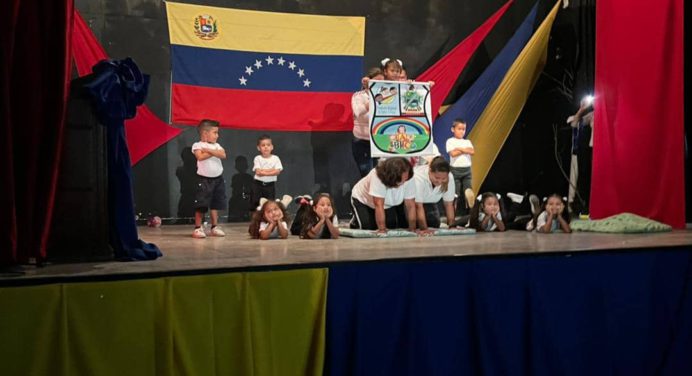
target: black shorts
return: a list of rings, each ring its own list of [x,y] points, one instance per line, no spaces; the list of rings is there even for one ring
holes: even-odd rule
[[[440,212],[438,207],[438,203],[423,203],[424,210],[426,219],[426,223],[428,227],[439,228],[441,223],[440,220]]]
[[[253,178],[252,193],[252,199],[250,211],[255,211],[257,207],[261,198],[265,198],[269,200],[275,200],[275,182],[264,182]]]
[[[216,210],[226,210],[227,200],[225,192],[225,179],[221,176],[212,178],[200,176],[198,174],[198,182],[196,190],[194,206],[196,211],[205,212],[209,209]]]
[[[351,202],[354,214],[350,224],[350,227],[354,229],[377,230],[377,226],[375,216],[375,210],[364,204],[351,196]],[[408,221],[406,215],[406,211],[404,203],[385,209],[385,225],[387,229],[391,229],[408,228]]]

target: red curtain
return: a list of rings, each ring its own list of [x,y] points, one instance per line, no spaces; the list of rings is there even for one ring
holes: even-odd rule
[[[685,223],[683,116],[683,0],[662,0],[655,3],[620,0],[596,1],[596,37],[594,147],[590,212],[593,218],[601,218],[623,212],[630,212],[660,221],[682,229]]]
[[[0,120],[2,124],[0,156],[0,238],[0,265],[10,265],[29,262],[32,258],[39,262],[45,258],[53,208],[59,167],[66,108],[69,90],[70,62],[70,38],[72,25],[73,1],[5,0],[0,7],[0,19],[2,39],[2,52],[0,64]]]

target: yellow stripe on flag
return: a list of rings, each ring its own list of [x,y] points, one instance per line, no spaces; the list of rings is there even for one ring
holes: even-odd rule
[[[512,65],[495,93],[473,128],[468,137],[474,145],[475,150],[472,167],[472,189],[478,193],[481,186],[521,112],[546,62],[547,54],[547,48],[550,32],[562,0],[558,0],[555,5]]]
[[[364,56],[365,17],[326,16],[254,11],[166,2],[170,44],[228,50],[293,54],[359,56]]]

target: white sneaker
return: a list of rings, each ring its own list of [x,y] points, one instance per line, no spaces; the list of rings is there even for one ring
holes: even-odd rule
[[[195,228],[192,234],[192,237],[195,238],[201,239],[207,237],[202,227],[198,228]]]
[[[530,204],[531,208],[531,211],[534,216],[539,214],[540,212],[540,208],[541,206],[539,198],[535,194],[531,194],[529,197]]]
[[[210,234],[212,236],[220,237],[224,237],[225,235],[225,234],[221,229],[219,226],[216,226],[211,229]]]
[[[469,210],[471,210],[475,204],[476,200],[476,198],[475,194],[472,189],[468,188],[464,191],[464,194]]]

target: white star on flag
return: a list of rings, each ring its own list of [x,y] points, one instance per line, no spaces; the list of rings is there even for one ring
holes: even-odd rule
[[[260,69],[262,66],[262,64],[260,60],[256,60],[256,63],[253,65],[258,69]]]
[[[252,68],[253,67],[247,66],[246,65],[245,70],[246,74],[250,75],[254,72]]]
[[[299,69],[297,73],[300,76],[298,77],[303,77],[305,74],[303,69]]]
[[[293,70],[297,67],[296,66],[295,62],[289,62],[289,69]]]
[[[304,79],[306,80],[303,80],[304,87],[310,87],[311,81],[308,79]]]
[[[264,59],[267,63],[267,65],[272,65],[274,60],[275,59],[270,56],[269,56],[265,59]]]
[[[247,79],[242,76],[239,78],[240,84],[241,85],[246,86]]]
[[[284,57],[280,57],[281,58],[278,58],[277,62],[279,63],[277,64],[283,66],[285,62],[286,61],[282,58]]]

